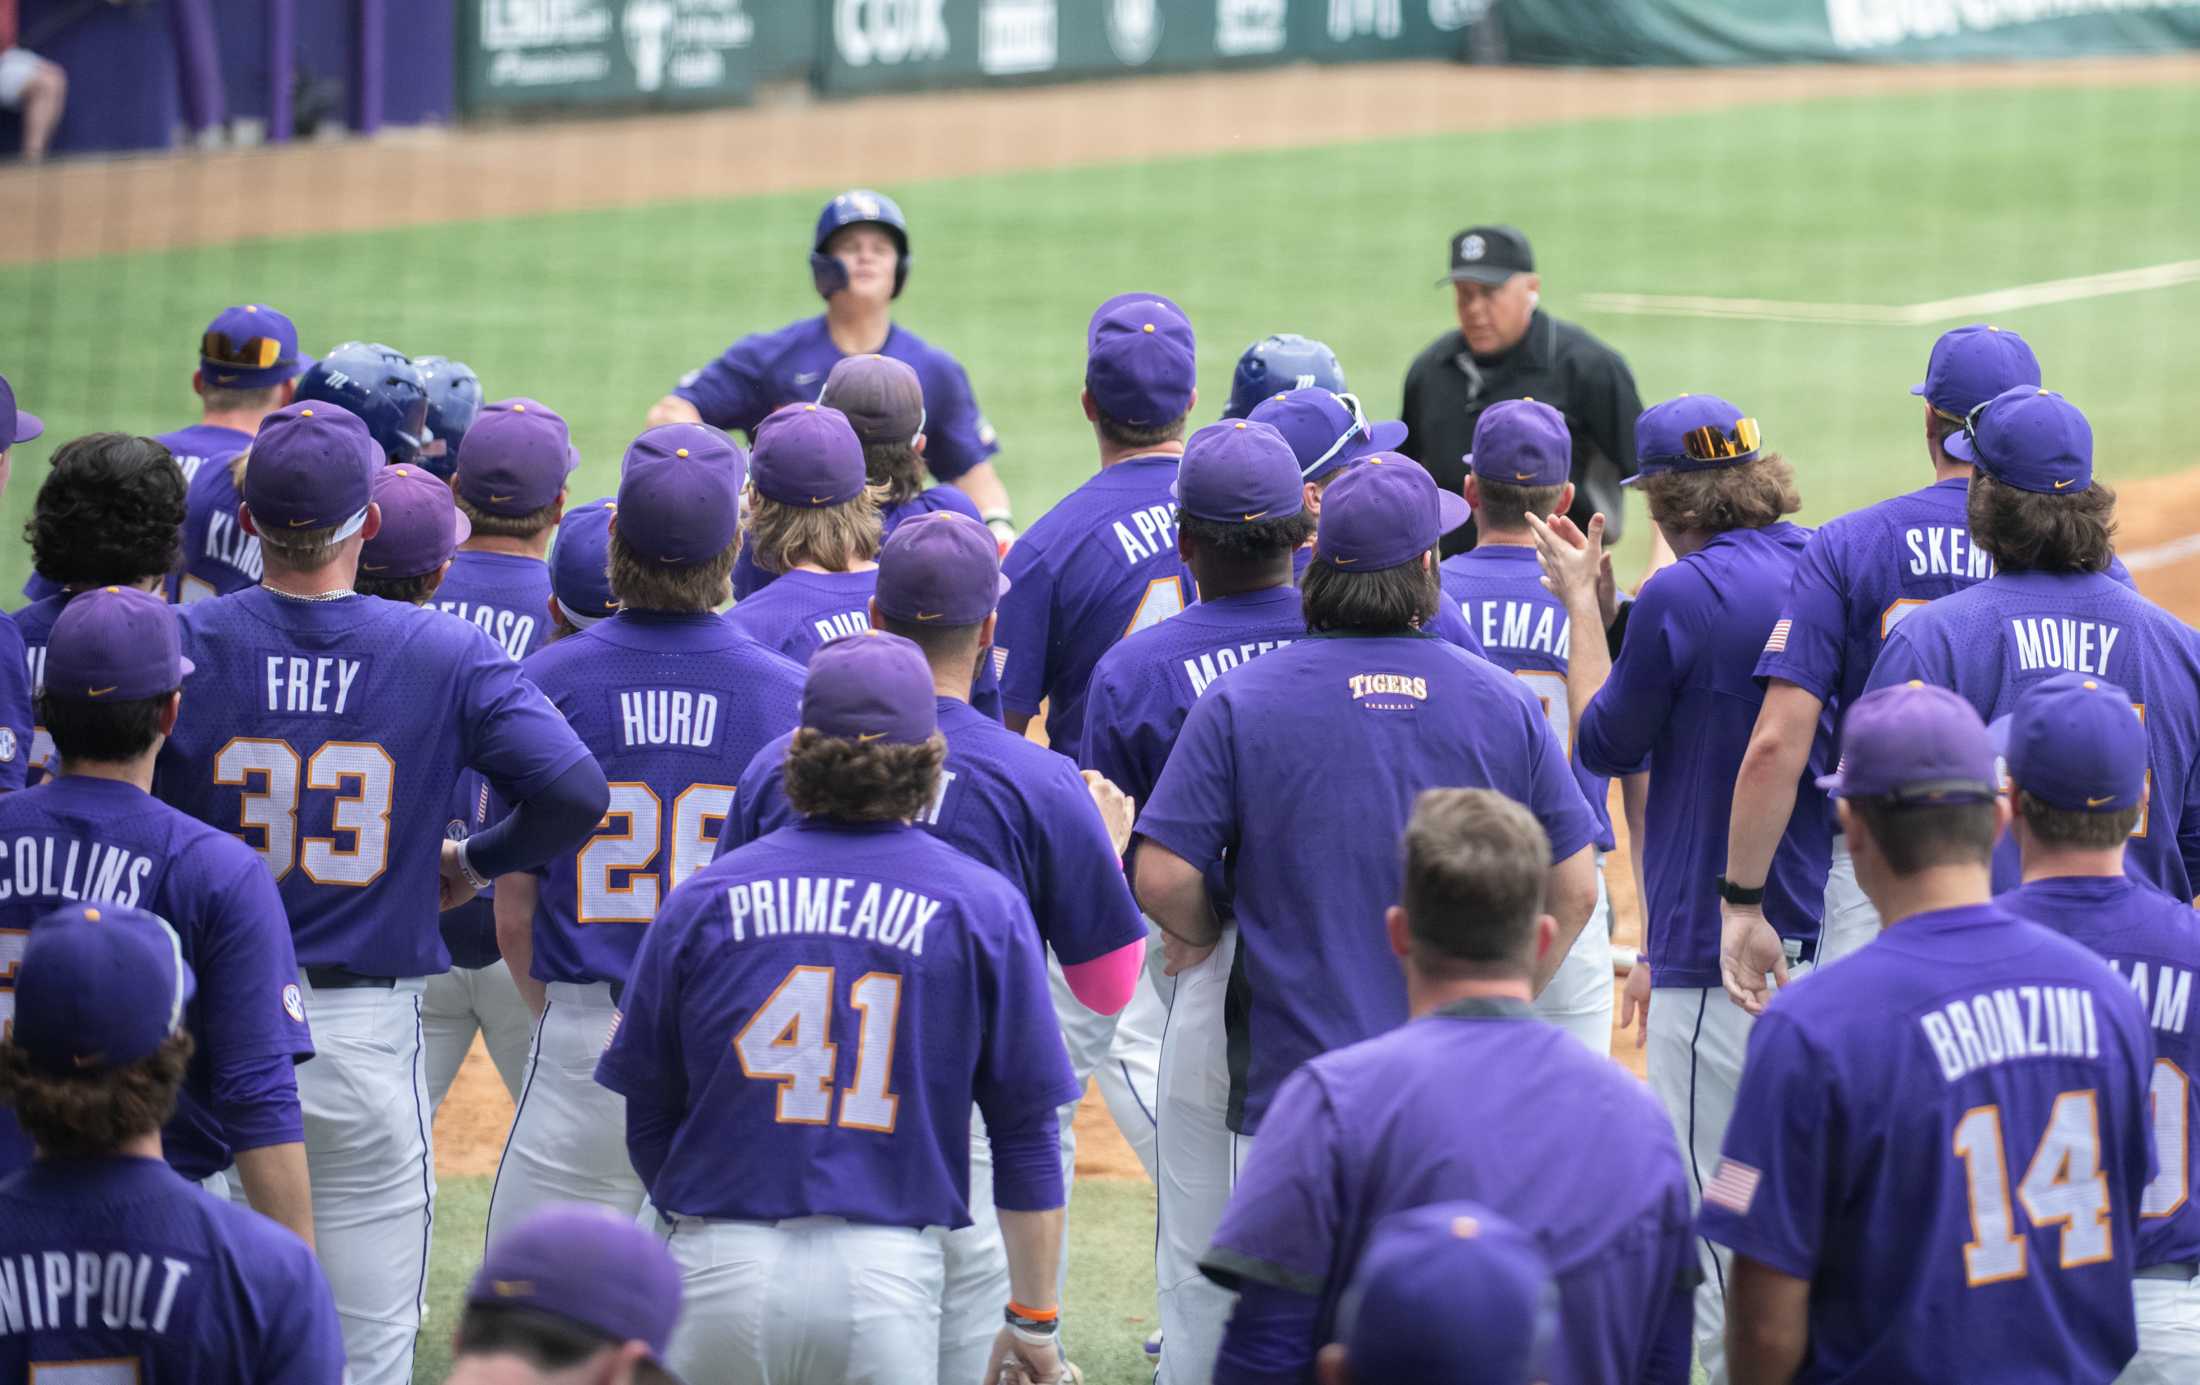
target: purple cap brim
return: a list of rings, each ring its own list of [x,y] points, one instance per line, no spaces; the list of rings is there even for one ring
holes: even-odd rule
[[[1942,440],[1942,449],[1949,457],[1966,462],[1976,464],[1977,460],[1970,435],[1961,430],[1948,433]]]
[[[1908,391],[1914,396],[1922,397],[1926,396],[1927,386],[1925,382],[1921,382]]]
[[[42,435],[44,428],[42,420],[34,414],[18,409],[16,413],[15,435],[10,445],[19,444],[31,441]]]
[[[1396,451],[1409,434],[1409,426],[1402,421],[1387,420],[1370,423],[1368,427],[1369,442],[1365,450],[1383,452]]]

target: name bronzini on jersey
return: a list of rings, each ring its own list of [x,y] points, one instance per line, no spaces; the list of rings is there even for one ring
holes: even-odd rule
[[[194,1268],[187,1260],[144,1253],[47,1250],[0,1258],[0,1337],[36,1332],[58,1332],[96,1328],[165,1333]]]
[[[1949,1083],[1994,1064],[2042,1057],[2100,1058],[2100,1044],[2093,992],[2080,987],[2023,985],[1996,988],[1951,1001],[1921,1015],[1918,1022]]]
[[[2151,970],[2146,962],[2109,957],[2104,959],[2113,971],[2126,980],[2149,1013],[2151,1028],[2164,1033],[2183,1033],[2187,1027],[2193,976],[2190,970],[2156,963]]]
[[[622,690],[618,696],[621,735],[624,746],[675,746],[706,750],[714,747],[720,723],[720,698],[714,693],[680,690]]]
[[[1517,651],[1542,653],[1562,662],[1570,657],[1570,621],[1559,607],[1549,603],[1507,599],[1485,599],[1467,604],[1480,607],[1478,620],[1470,618],[1483,645]]]
[[[264,657],[265,710],[272,712],[345,715],[352,710],[349,697],[366,661],[329,656],[307,657],[270,654]]]
[[[1200,652],[1181,661],[1181,666],[1189,681],[1195,698],[1204,694],[1208,687],[1223,674],[1258,656],[1291,644],[1292,640],[1277,639],[1243,643]]]
[[[2111,651],[2123,632],[2119,626],[2103,622],[2041,616],[2037,617],[2013,617],[2009,620],[2019,665],[2024,670],[2062,670],[2106,677]]]
[[[515,611],[497,605],[446,600],[432,602],[435,609],[448,613],[475,625],[486,633],[516,661],[533,649],[537,627],[537,616],[528,613]]]
[[[11,840],[0,838],[0,903],[16,898],[92,900],[135,907],[141,904],[154,863],[147,856],[97,842],[72,839],[64,841],[26,833]]]
[[[733,942],[784,936],[821,934],[870,940],[922,956],[926,928],[943,907],[941,900],[900,887],[842,877],[775,877],[736,884],[726,891]]]
[[[1973,544],[1967,529],[1951,526],[1930,525],[1907,528],[1902,538],[1909,555],[1906,568],[1911,576],[1950,576],[1973,582],[1982,581],[1995,575],[1996,567],[1991,555]]]
[[[1112,529],[1128,563],[1134,566],[1165,551],[1174,551],[1177,537],[1177,506],[1173,503],[1162,503],[1141,508],[1128,514],[1129,526],[1121,519],[1112,522]]]

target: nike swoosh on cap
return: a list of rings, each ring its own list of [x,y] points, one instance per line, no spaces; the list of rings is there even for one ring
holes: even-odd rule
[[[1357,558],[1336,557],[1329,560],[1337,565],[1349,565],[1356,562]]]
[[[888,733],[880,732],[874,733],[859,733],[857,739],[859,743],[868,743],[884,737]]]
[[[298,528],[299,527],[309,527],[315,524],[316,520],[312,518],[305,519],[296,519],[287,521],[288,527]]]
[[[2060,480],[2053,482],[2054,489],[2058,491],[2065,488],[2074,483],[2074,478],[2064,480]]]
[[[103,696],[116,690],[119,685],[112,685],[102,688],[91,688],[87,689],[87,694],[92,697],[98,697]]]
[[[1241,515],[1241,522],[1251,523],[1258,520],[1266,515],[1269,511],[1265,509],[1263,511],[1251,513],[1246,513]]]
[[[2097,808],[2114,800],[2115,794],[2096,798],[2089,796],[2086,801],[2088,808]]]
[[[916,619],[921,622],[936,620],[940,618],[943,613],[927,613],[919,611],[916,615]]]
[[[499,495],[492,493],[489,498],[494,503],[501,503],[509,501],[513,499],[514,495],[509,494],[503,495]]]
[[[1533,479],[1534,472],[1515,472],[1516,480],[1525,481]]]

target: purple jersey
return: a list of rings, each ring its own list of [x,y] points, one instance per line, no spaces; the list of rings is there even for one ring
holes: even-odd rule
[[[29,763],[34,752],[34,718],[29,657],[23,637],[13,617],[0,615],[0,793],[22,788],[28,780]]]
[[[533,976],[544,981],[624,983],[644,934],[665,896],[709,862],[744,768],[766,742],[797,723],[803,679],[801,667],[744,637],[712,613],[624,612],[545,648],[527,661],[524,671],[548,696],[599,762],[612,786],[605,820],[587,841],[543,866],[534,925]]]
[[[1642,1379],[1658,1326],[1689,1288],[1695,1261],[1688,1180],[1669,1121],[1641,1083],[1512,1000],[1468,1000],[1373,1038],[1310,1060],[1283,1084],[1248,1158],[1202,1267],[1225,1282],[1251,1280],[1320,1298],[1320,1313],[1304,1367],[1318,1344],[1335,1340],[1336,1307],[1376,1224],[1391,1213],[1436,1202],[1469,1199],[1501,1213],[1536,1237],[1555,1270],[1561,1310],[1552,1385],[1585,1385]]]
[[[0,1379],[212,1385],[327,1385],[344,1378],[345,1354],[331,1293],[312,1252],[293,1234],[246,1208],[207,1195],[154,1159],[114,1158],[38,1164],[0,1182]]]
[[[927,489],[914,498],[883,507],[881,512],[882,536],[890,536],[896,527],[906,519],[937,511],[951,511],[982,522],[983,518],[973,501],[962,491],[952,486],[938,485]],[[755,565],[750,548],[745,539],[737,556],[732,577],[735,600],[743,599],[773,582],[777,575]]]
[[[972,1101],[993,1125],[1009,1129],[1079,1097],[1055,1015],[1039,935],[1014,884],[931,834],[902,824],[846,825],[805,819],[716,860],[674,892],[645,936],[597,1081],[678,1121],[650,1200],[669,1214],[762,1221],[826,1214],[881,1226],[966,1226]]]
[[[1718,988],[1720,915],[1715,883],[1725,864],[1732,791],[1764,694],[1753,673],[1810,530],[1782,521],[1764,528],[1729,531],[1654,575],[1641,589],[1609,678],[1582,714],[1576,751],[1582,766],[1607,776],[1650,770],[1644,867],[1652,985],[1661,987]],[[1815,948],[1830,857],[1831,814],[1815,778],[1830,769],[1830,732],[1823,719],[1766,884],[1765,914],[1782,936]]]
[[[1470,623],[1453,604],[1440,600],[1435,613],[1423,628],[1429,633],[1479,656],[1488,657],[1483,643]],[[1312,546],[1303,546],[1294,553],[1294,581],[1301,583],[1312,558]]]
[[[1180,613],[1189,602],[1194,586],[1176,551],[1177,506],[1171,495],[1178,459],[1173,453],[1130,457],[1098,471],[1040,518],[1010,547],[1002,566],[1012,585],[1000,604],[997,639],[1003,704],[1009,712],[1030,715],[1047,703],[1046,733],[1051,744],[1075,749],[1083,743],[1085,692],[1095,664],[1119,639]]]
[[[2191,1023],[2190,1005],[2194,972],[2200,969],[2200,921],[2192,907],[2128,877],[2065,877],[2037,880],[1996,899],[2008,912],[2044,925],[2089,947],[2131,986],[2153,1029],[2156,1056],[2151,1091],[2158,1175],[2141,1198],[2136,1264],[2142,1267],[2200,1261],[2200,1164],[2194,1161],[2194,1134],[2200,1127],[2200,1090],[2195,1090],[2188,1075],[2200,1072],[2200,1032]]]
[[[875,567],[860,571],[832,573],[796,570],[781,574],[771,585],[740,601],[723,619],[741,634],[805,666],[818,647],[834,639],[861,633],[870,628],[868,607],[878,579]]]
[[[1191,707],[1227,671],[1305,636],[1301,596],[1295,587],[1280,587],[1196,602],[1176,617],[1132,634],[1108,650],[1095,667],[1087,695],[1085,731],[1080,764],[1105,776],[1139,805],[1146,804]]]
[[[942,697],[937,704],[940,729],[948,743],[940,792],[917,823],[1017,884],[1047,944],[1066,966],[1088,962],[1146,937],[1146,929],[1102,820],[1076,767],[1066,758],[1011,731],[961,701]],[[799,820],[784,795],[783,770],[791,732],[768,744],[747,766],[718,847],[721,855]]]
[[[1419,791],[1435,787],[1482,787],[1503,793],[1530,808],[1549,836],[1555,862],[1592,844],[1597,828],[1540,707],[1524,683],[1430,634],[1397,636],[1310,635],[1247,663],[1215,683],[1192,708],[1136,829],[1204,873],[1227,854],[1232,861],[1239,972],[1248,989],[1246,1007],[1230,1015],[1230,1129],[1252,1135],[1279,1082],[1307,1059],[1395,1027],[1407,1017],[1405,982],[1382,925],[1386,908],[1398,897],[1398,843]]]
[[[439,853],[461,771],[476,768],[507,801],[525,800],[588,757],[572,730],[511,660],[478,628],[441,613],[368,597],[309,602],[258,588],[181,610],[185,654],[196,666],[184,689],[189,710],[160,754],[156,788],[164,799],[202,821],[242,836],[267,865],[279,885],[300,963],[372,977],[415,977],[443,972],[450,965],[437,928]]]
[[[828,373],[845,355],[833,342],[823,314],[736,341],[718,359],[684,377],[673,393],[694,405],[706,424],[752,434],[765,417],[783,404],[816,401]],[[876,353],[908,363],[919,375],[925,408],[926,464],[936,478],[950,482],[1000,450],[994,431],[979,410],[966,372],[954,358],[896,324]]]
[[[51,593],[14,613],[12,619],[24,643],[26,668],[34,720],[38,697],[42,695],[45,658],[52,628],[71,594],[57,587]],[[43,727],[34,724],[26,766],[26,783],[43,783],[50,773],[53,751],[50,739]]]
[[[1699,1233],[1778,1272],[1811,1282],[1807,1352],[1796,1382],[1930,1381],[2061,1382],[2110,1380],[2136,1349],[2131,1281],[2141,1192],[2152,1175],[2148,1085],[2153,1043],[2133,990],[2081,945],[1988,904],[1912,915],[1842,962],[1780,991],[1751,1030],[1736,1105],[1717,1172],[1704,1185]]]
[[[547,633],[548,608],[552,590],[547,562],[525,555],[465,550],[453,554],[448,572],[427,605],[478,626],[513,660],[523,659],[542,646]]]
[[[240,842],[169,807],[127,782],[67,775],[34,789],[0,798],[0,1022],[13,1010],[6,983],[9,944],[19,953],[33,921],[63,904],[82,899],[150,910],[173,926],[198,980],[197,995],[184,1012],[197,1045],[174,1114],[162,1133],[166,1157],[186,1178],[202,1179],[229,1166],[235,1150],[302,1139],[291,1065],[314,1054],[297,988],[297,968],[281,899],[256,855]],[[12,1116],[0,1111],[0,1171],[11,1170],[29,1159],[27,1142],[12,1159],[7,1146],[21,1137]]]
[[[1536,695],[1560,744],[1571,752],[1572,731],[1566,679],[1570,649],[1570,619],[1562,603],[1541,584],[1541,569],[1533,547],[1484,542],[1471,550],[1443,561],[1440,578],[1448,605],[1463,617],[1483,648],[1484,656],[1522,680]],[[1585,800],[1599,822],[1598,848],[1608,852],[1616,848],[1609,812],[1609,778],[1582,769],[1577,759],[1574,766]]]
[[[178,603],[192,603],[257,586],[263,570],[259,539],[243,530],[238,517],[242,497],[234,481],[234,467],[228,460],[201,468],[186,492],[186,516],[182,538],[183,566],[177,589]]]
[[[2192,900],[2200,870],[2200,693],[2200,640],[2187,625],[2105,574],[2023,573],[2003,574],[1917,610],[1892,631],[1867,683],[1871,689],[1915,679],[1954,690],[1990,722],[2009,714],[2023,689],[2064,671],[2095,675],[2130,691],[2148,733],[2148,778],[2140,817],[2125,855],[2126,872],[2180,899]]]
[[[203,422],[155,436],[154,440],[169,448],[188,488],[207,462],[231,457],[250,446],[254,436],[238,429]]]

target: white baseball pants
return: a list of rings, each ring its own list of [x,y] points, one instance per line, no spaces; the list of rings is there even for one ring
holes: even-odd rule
[[[1147,961],[1131,1001],[1119,1017],[1112,1046],[1094,1077],[1111,1116],[1151,1180],[1155,1176],[1155,1113],[1157,1109],[1160,1048],[1175,980],[1161,974],[1161,934],[1150,922]]]
[[[1161,1048],[1156,1132],[1157,1178],[1156,1278],[1163,1335],[1158,1385],[1208,1385],[1235,1295],[1204,1277],[1197,1264],[1209,1248],[1253,1139],[1231,1132],[1226,1123],[1230,1086],[1222,1007],[1239,935],[1230,927],[1209,957],[1178,975]]]
[[[1843,834],[1833,836],[1829,873],[1824,898],[1824,911],[1817,965],[1824,966],[1852,954],[1876,938],[1881,929],[1880,915],[1857,883],[1853,858]]]
[[[2138,1331],[2138,1351],[2116,1380],[2116,1385],[2187,1385],[2200,1380],[2200,1280],[2134,1279],[2133,1285]]]
[[[938,1378],[941,1382],[980,1382],[1011,1293],[1008,1262],[994,1199],[991,1150],[981,1115],[973,1108],[969,1194],[971,1225],[943,1233],[943,1287],[940,1311]]]
[[[647,1195],[631,1164],[625,1143],[624,1097],[594,1082],[595,1067],[607,1043],[616,1012],[607,983],[581,985],[551,982],[546,986],[548,1003],[528,1055],[520,1096],[493,1187],[487,1222],[489,1243],[540,1209],[558,1203],[584,1203],[603,1207],[628,1217],[637,1215]]]
[[[483,968],[458,968],[427,978],[422,1005],[425,1058],[431,1113],[440,1107],[462,1065],[477,1031],[512,1100],[518,1100],[535,1022],[502,960]]]
[[[1599,1056],[1610,1057],[1614,999],[1610,933],[1610,904],[1600,855],[1598,859],[1598,895],[1594,910],[1549,983],[1532,1005],[1537,1016],[1568,1031]]]

